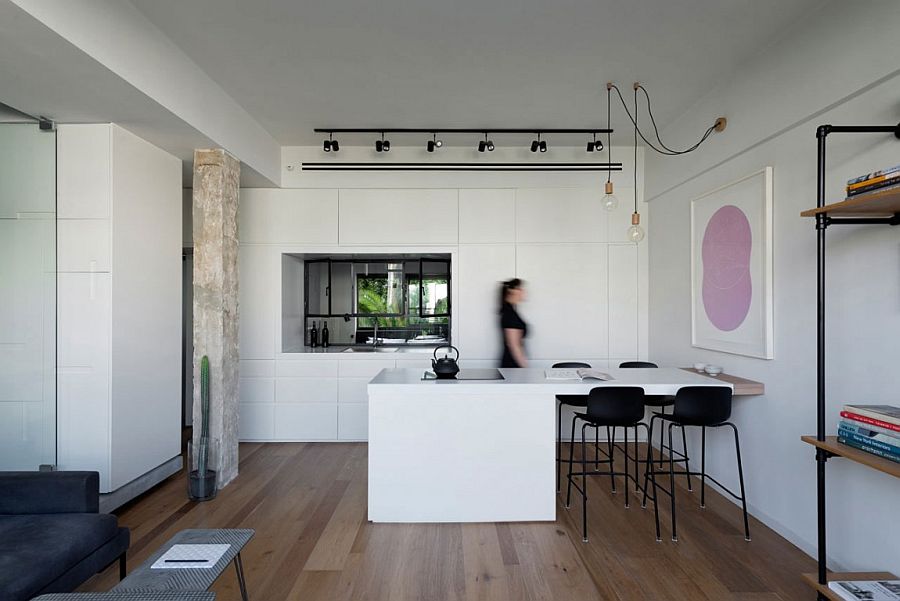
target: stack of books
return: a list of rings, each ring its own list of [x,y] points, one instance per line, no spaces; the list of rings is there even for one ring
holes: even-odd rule
[[[842,418],[838,430],[838,441],[842,443],[890,460],[900,463],[900,407],[885,405],[845,405],[840,413]]]
[[[849,601],[900,601],[900,580],[882,580],[880,581],[829,581],[829,589],[843,599]]]
[[[846,190],[848,198],[857,196],[864,193],[885,190],[889,188],[900,190],[900,165],[881,170],[848,180]]]

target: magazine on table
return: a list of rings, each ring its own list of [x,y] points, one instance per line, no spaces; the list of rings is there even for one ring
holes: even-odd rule
[[[545,370],[545,377],[549,380],[577,380],[594,379],[604,381],[613,380],[610,375],[595,369],[589,368],[551,368]]]
[[[873,580],[869,581],[829,581],[829,588],[840,597],[849,601],[900,601],[900,580]]]

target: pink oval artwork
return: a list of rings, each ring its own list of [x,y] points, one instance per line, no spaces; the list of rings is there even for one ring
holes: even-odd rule
[[[725,205],[714,213],[707,224],[702,243],[702,259],[703,269],[702,296],[704,309],[711,323],[721,331],[733,331],[743,323],[749,311],[752,298],[752,285],[750,269],[752,234],[749,220],[741,209],[732,205]]]

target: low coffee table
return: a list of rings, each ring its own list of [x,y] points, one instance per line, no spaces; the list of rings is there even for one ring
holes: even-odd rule
[[[116,586],[110,592],[143,591],[206,591],[224,571],[233,561],[243,601],[249,601],[243,571],[240,553],[242,549],[255,533],[253,529],[191,529],[180,531]],[[176,544],[229,544],[229,548],[212,568],[203,568],[151,569],[154,562]]]

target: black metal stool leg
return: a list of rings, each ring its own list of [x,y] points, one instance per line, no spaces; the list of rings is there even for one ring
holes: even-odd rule
[[[616,430],[615,426],[611,428],[607,427],[608,434],[611,429],[611,435],[608,435],[608,444],[609,460],[610,466],[613,466],[614,450],[615,446],[614,439]],[[610,469],[611,489],[613,494],[617,493],[614,471],[611,467]]]
[[[738,431],[735,425],[731,423],[725,423],[733,429],[734,433],[740,487],[743,516],[745,531],[745,540],[750,541],[749,524],[743,474],[740,448]]]
[[[595,426],[595,443],[594,447],[595,453],[595,464],[594,468],[596,472],[599,470],[600,455],[599,454],[599,426]]]
[[[581,460],[582,468],[582,511],[583,533],[583,542],[588,543],[587,528],[587,519],[586,515],[587,509],[587,472],[585,432],[588,425],[587,423],[582,426],[581,446],[582,454]]]
[[[572,475],[573,459],[575,439],[574,437],[576,421],[577,417],[573,416],[572,422],[570,442],[570,448],[568,465],[567,490],[565,508],[569,509],[570,505],[570,501],[572,481]]]
[[[640,425],[647,426],[644,424],[637,424],[634,429],[634,441],[633,445],[634,459],[635,468],[634,489],[636,493],[641,489],[638,483],[639,477],[639,464],[638,427]]]
[[[659,522],[658,501],[657,503],[658,495],[655,467],[652,462],[652,446],[649,442],[651,439],[650,427],[648,427],[648,447],[646,459],[646,468],[649,472],[652,483],[654,494],[652,498],[654,506],[654,514],[656,533],[656,541],[661,543],[660,520]],[[646,473],[645,480],[644,499],[642,505],[646,505],[647,490],[646,486],[647,482]]]
[[[124,552],[118,557],[119,571],[119,577],[120,581],[124,580],[126,576],[126,552]]]
[[[659,467],[663,469],[665,458],[664,460],[663,452],[665,447],[664,438],[665,432],[665,428],[661,427],[660,431],[659,452]],[[665,415],[665,407],[661,407],[661,413]]]
[[[624,435],[624,440],[625,458],[624,456],[625,472],[624,486],[625,496],[625,508],[630,508],[629,497],[629,473],[630,475],[628,457],[628,426],[623,427]],[[610,471],[614,471],[614,466],[611,461],[610,466]]]
[[[240,552],[235,557],[234,562],[236,570],[242,601],[249,601],[248,593],[247,593]]]
[[[687,486],[688,490],[692,492],[692,485],[690,473],[688,450],[686,440],[685,428],[682,424],[680,427],[681,429],[683,448],[683,453],[685,465],[685,469],[687,482]],[[670,448],[670,454],[672,451]]]
[[[670,449],[669,456],[669,462],[670,470],[669,470],[671,509],[672,539],[673,541],[677,541],[676,521],[676,496],[674,476],[674,459],[672,451],[672,446],[673,442],[672,431],[674,424],[670,423],[668,426],[668,440]]]
[[[643,483],[644,491],[642,501],[642,508],[645,508],[648,495],[648,480],[651,475],[651,472],[654,472],[656,468],[656,464],[653,455],[652,438],[654,422],[656,416],[652,415],[649,421],[647,440],[647,456]]]
[[[705,509],[705,461],[706,439],[706,428],[704,425],[701,429],[701,500],[700,507]]]

